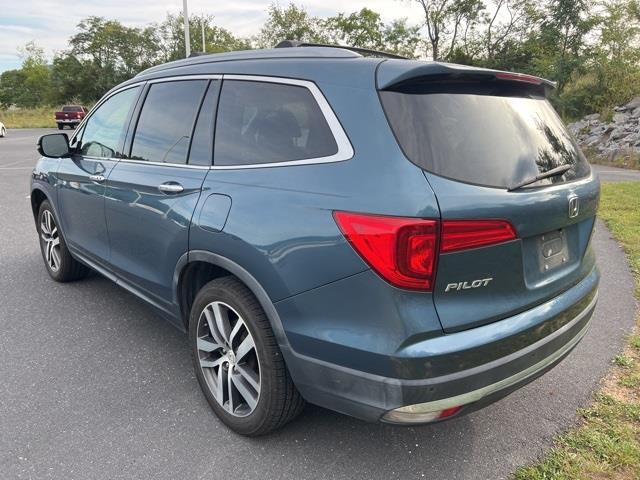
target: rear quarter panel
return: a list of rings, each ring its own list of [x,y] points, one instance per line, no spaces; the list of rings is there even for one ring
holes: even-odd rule
[[[344,239],[332,216],[334,209],[392,215],[434,218],[439,216],[437,203],[420,169],[403,158],[384,117],[373,83],[374,78],[372,68],[364,85],[356,87],[330,82],[316,82],[344,127],[355,152],[353,158],[335,163],[231,170],[211,170],[205,179],[202,198],[207,198],[211,194],[223,194],[231,198],[231,206],[223,232],[215,233],[197,224],[201,213],[196,209],[190,240],[190,250],[208,250],[233,260],[255,276],[274,302],[366,270],[367,266]],[[354,78],[354,84],[363,83],[363,78]],[[251,74],[261,75],[271,73],[267,70]]]

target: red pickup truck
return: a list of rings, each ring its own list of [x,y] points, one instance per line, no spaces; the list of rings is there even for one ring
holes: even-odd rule
[[[63,106],[61,111],[55,112],[55,120],[57,124],[59,131],[63,129],[65,125],[75,128],[82,120],[85,116],[88,111],[84,106],[72,105],[66,105],[68,106]]]

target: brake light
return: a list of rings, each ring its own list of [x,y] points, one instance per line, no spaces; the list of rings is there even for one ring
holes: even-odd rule
[[[444,253],[497,244],[516,239],[517,235],[514,228],[509,222],[502,220],[446,220],[442,222],[442,234],[440,251]]]
[[[401,288],[431,291],[433,284],[438,247],[438,221],[412,218],[405,218],[358,214],[347,212],[334,212],[334,217],[343,234],[357,252],[376,272],[393,285]]]
[[[336,211],[334,217],[342,233],[362,259],[383,278],[396,287],[413,290],[432,291],[435,279],[438,254],[497,244],[518,238],[515,230],[509,222],[502,220],[446,220],[441,222],[433,219],[422,219],[407,217],[395,217]]]
[[[516,81],[528,83],[537,85],[541,85],[543,81],[539,78],[534,76],[524,74],[508,72],[495,73],[495,77],[502,80]]]

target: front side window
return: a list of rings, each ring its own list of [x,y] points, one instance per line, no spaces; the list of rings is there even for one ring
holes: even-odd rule
[[[82,133],[81,150],[81,155],[103,158],[114,158],[120,155],[119,149],[121,148],[125,131],[125,123],[137,97],[140,87],[133,87],[115,94],[106,100],[89,118]]]
[[[336,154],[338,149],[335,139],[319,106],[308,88],[294,85],[265,82],[238,80],[225,80],[223,84],[218,109],[215,138],[214,165],[225,166],[274,163],[326,157]]]
[[[208,80],[186,80],[159,83],[151,85],[143,105],[137,125],[131,151],[130,159],[165,163],[182,164],[186,163],[188,151],[195,119],[197,115]]]

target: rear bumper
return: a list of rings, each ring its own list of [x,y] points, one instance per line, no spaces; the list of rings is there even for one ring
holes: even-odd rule
[[[65,124],[77,124],[81,122],[81,119],[56,119],[55,121],[56,123]]]
[[[428,339],[397,350],[393,360],[397,364],[423,362],[426,371],[432,363],[441,362],[449,356],[454,364],[466,367],[443,375],[414,379],[393,378],[356,370],[315,358],[304,356],[285,348],[283,352],[292,376],[303,397],[312,403],[369,421],[385,421],[393,423],[423,423],[434,420],[428,414],[454,407],[463,407],[456,414],[467,413],[492,403],[540,376],[560,362],[586,334],[597,300],[598,271],[595,267],[590,274],[579,283],[551,300],[532,309],[494,323],[473,329]],[[499,350],[511,342],[523,342],[521,347],[506,355],[487,360],[486,351]],[[528,345],[524,339],[533,337],[531,331],[546,333]]]

